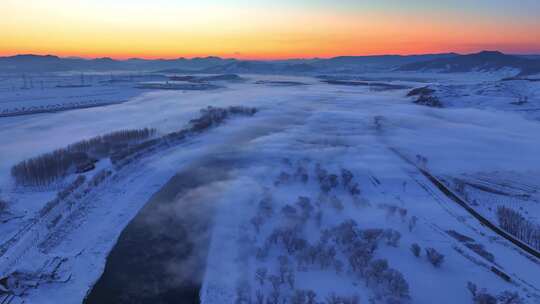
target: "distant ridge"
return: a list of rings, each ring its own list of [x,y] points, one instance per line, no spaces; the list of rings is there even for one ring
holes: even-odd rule
[[[452,53],[413,55],[340,56],[326,59],[317,58],[309,59],[296,59],[263,61],[251,60],[228,59],[212,56],[206,57],[167,59],[147,59],[133,58],[125,60],[117,60],[107,57],[91,59],[86,59],[73,57],[63,58],[52,55],[38,55],[26,54],[7,57],[0,57],[0,73],[19,73],[73,71],[143,71],[175,74],[206,73],[220,74],[229,73],[255,73],[300,74],[351,73],[357,73],[375,71],[390,71],[394,70],[409,71],[465,72],[476,71],[494,71],[506,68],[518,69],[521,76],[540,73],[540,56],[530,55],[524,56],[508,55],[495,51],[484,51],[476,54],[463,55]]]
[[[483,51],[478,53],[463,55],[459,55],[447,58],[440,58],[428,61],[412,63],[401,66],[398,70],[407,71],[430,71],[454,73],[457,72],[469,72],[478,71],[482,72],[497,71],[506,68],[520,70],[519,75],[527,75],[540,73],[540,60],[536,59],[536,56],[523,56],[509,55],[496,51]]]

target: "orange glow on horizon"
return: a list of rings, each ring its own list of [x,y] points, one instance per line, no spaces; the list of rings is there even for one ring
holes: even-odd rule
[[[531,29],[540,28],[540,19],[525,20],[518,22],[500,17],[486,17],[443,11],[430,15],[391,10],[336,11],[325,9],[295,9],[219,6],[198,6],[189,2],[169,2],[165,0],[157,0],[161,5],[140,4],[147,2],[132,0],[130,6],[120,1],[106,4],[101,0],[35,0],[27,1],[4,0],[0,7],[0,56],[21,54],[56,55],[62,57],[72,56],[86,58],[110,57],[116,59],[140,58],[151,59],[168,59],[216,56],[225,58],[254,59],[259,60],[393,54],[400,55],[455,52],[460,53],[470,53],[482,50],[498,50],[508,53],[540,53],[540,35],[531,34]]]

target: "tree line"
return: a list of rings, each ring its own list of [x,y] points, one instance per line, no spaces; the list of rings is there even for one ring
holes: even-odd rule
[[[499,223],[500,227],[529,245],[538,250],[540,250],[540,225],[534,223],[530,221],[525,218],[518,212],[510,208],[502,206],[497,207],[497,216]]]
[[[109,156],[114,151],[141,141],[155,135],[155,129],[143,128],[145,129],[126,130],[122,130],[80,141],[63,148],[22,161],[12,167],[11,174],[18,185],[29,186],[47,186],[61,179],[70,173],[76,170],[78,166],[94,162],[101,158]]]

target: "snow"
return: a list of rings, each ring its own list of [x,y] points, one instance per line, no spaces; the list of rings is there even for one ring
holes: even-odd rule
[[[243,161],[232,172],[215,202],[216,209],[209,252],[201,293],[203,303],[233,303],[237,296],[237,286],[248,281],[254,298],[258,285],[253,278],[256,269],[263,266],[276,273],[278,256],[285,253],[274,247],[265,262],[256,259],[254,250],[282,221],[280,209],[305,195],[315,202],[321,191],[314,175],[315,164],[319,163],[331,173],[338,174],[343,167],[353,172],[362,196],[372,206],[356,206],[350,194],[341,187],[331,193],[343,201],[344,210],[338,211],[329,205],[322,206],[322,228],[331,228],[348,219],[356,220],[360,229],[377,228],[398,230],[402,236],[398,248],[380,243],[374,257],[387,259],[391,267],[401,272],[409,285],[411,303],[469,303],[472,297],[466,287],[468,280],[495,294],[505,290],[518,291],[530,304],[540,301],[539,263],[480,224],[459,206],[447,198],[411,165],[405,162],[389,148],[397,149],[413,160],[417,154],[427,158],[427,169],[438,177],[476,176],[481,172],[501,172],[500,176],[513,180],[537,179],[540,170],[538,137],[540,126],[534,117],[515,110],[517,106],[508,104],[517,94],[527,96],[531,105],[539,102],[539,82],[499,81],[500,75],[476,73],[457,75],[395,72],[362,75],[369,78],[417,87],[432,84],[450,108],[438,109],[415,105],[406,96],[407,90],[371,91],[365,87],[333,86],[308,77],[240,75],[248,80],[242,83],[226,83],[224,88],[207,91],[133,91],[130,86],[115,86],[113,92],[129,100],[120,104],[47,114],[0,118],[0,196],[10,201],[10,212],[23,216],[1,225],[2,239],[14,234],[54,197],[55,189],[26,191],[14,187],[9,174],[10,167],[17,162],[80,140],[119,129],[153,127],[161,134],[181,129],[206,106],[252,105],[260,110],[254,117],[233,119],[201,136],[182,144],[150,155],[119,171],[84,198],[51,235],[47,250],[32,245],[10,269],[34,271],[53,257],[66,257],[60,271],[71,276],[67,282],[48,283],[31,290],[25,298],[28,303],[79,303],[103,271],[106,257],[123,229],[151,197],[176,173],[206,158],[220,156]],[[321,301],[333,292],[345,296],[358,295],[362,304],[375,297],[375,288],[347,270],[340,274],[328,269],[296,270],[296,287],[316,290]],[[257,234],[250,221],[257,211],[257,204],[270,192],[276,212]],[[423,248],[432,247],[446,255],[441,268],[434,268],[424,257],[415,258],[409,250],[411,243],[418,243]],[[495,256],[495,263],[486,260],[447,234],[450,229],[472,238]],[[276,186],[275,181],[282,171],[293,174],[297,164],[306,160],[310,179],[308,183],[292,181]],[[311,217],[302,233],[313,244],[320,236],[320,230]],[[384,204],[407,209],[406,221],[386,213]],[[302,86],[270,86],[256,81],[300,81]],[[507,283],[490,270],[491,265],[512,276],[512,283]],[[88,97],[92,89],[51,89],[51,97],[61,90],[75,90]],[[479,211],[489,214],[485,196],[480,195]],[[419,219],[416,228],[409,232],[407,223],[413,215]],[[17,96],[1,91],[0,100],[6,100]],[[99,162],[99,169],[112,169],[110,163]],[[538,203],[527,212],[538,213]],[[382,117],[379,128],[375,123],[375,117]],[[30,90],[24,96],[41,95]],[[293,165],[282,162],[288,158]],[[513,207],[520,202],[509,202]]]

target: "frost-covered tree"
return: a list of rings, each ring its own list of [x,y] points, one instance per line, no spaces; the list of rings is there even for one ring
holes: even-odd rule
[[[255,275],[256,279],[259,283],[260,285],[264,285],[268,271],[266,267],[262,267],[257,269]]]
[[[0,213],[1,213],[5,212],[8,208],[8,204],[5,200],[1,199],[0,200]]]
[[[258,211],[260,216],[265,217],[270,217],[273,215],[273,211],[272,200],[270,197],[265,197],[259,202],[258,207]]]
[[[304,166],[300,165],[297,169],[294,175],[295,179],[300,181],[304,183],[307,183],[309,179],[309,176],[308,171]]]
[[[346,169],[342,169],[341,171],[341,175],[342,183],[346,188],[350,185],[354,177],[353,173],[350,171]]]
[[[262,304],[266,303],[264,301],[265,299],[264,294],[262,290],[257,290],[256,293],[256,304]]]
[[[295,285],[295,279],[296,281],[295,273],[293,271],[289,270],[286,275],[286,281],[287,283],[291,289],[294,289]]]
[[[409,286],[407,282],[403,276],[400,272],[394,269],[386,269],[382,275],[382,284],[389,294],[392,297],[400,299],[409,298]]]
[[[477,292],[477,293],[473,298],[473,303],[476,304],[497,304],[497,298],[494,296],[488,293],[484,290],[483,291]]]
[[[419,257],[421,252],[421,248],[417,243],[413,243],[415,244],[412,244],[410,249],[414,256]]]
[[[288,204],[281,209],[281,213],[285,216],[284,217],[291,219],[296,218],[296,217],[298,214],[297,209],[294,207]]]
[[[303,219],[306,220],[310,217],[314,209],[313,204],[312,206],[311,201],[308,197],[300,196],[299,196],[297,201],[296,204],[299,208],[301,211]]]
[[[467,288],[473,297],[475,296],[477,292],[477,288],[476,284],[473,283],[469,281],[468,283],[467,281]]]
[[[524,303],[524,299],[516,292],[505,291],[503,292],[497,296],[498,302],[498,304],[522,304]]]
[[[444,255],[438,252],[436,249],[432,248],[427,248],[425,250],[426,252],[426,256],[428,260],[432,265],[436,267],[440,267],[442,264],[444,260]]]
[[[368,268],[365,270],[366,282],[368,285],[373,283],[376,285],[380,284],[383,279],[383,275],[385,271],[389,269],[388,263],[386,259],[377,259],[370,262]]]
[[[292,297],[291,298],[291,304],[306,304],[307,300],[306,290],[295,290],[295,291]]]
[[[400,217],[403,223],[404,222],[405,222],[408,211],[407,209],[403,208],[399,208],[398,210]]]
[[[338,176],[334,174],[329,174],[331,175],[327,175],[324,179],[320,181],[320,186],[321,190],[325,193],[327,193],[338,186],[339,182],[338,180]]]
[[[305,304],[315,304],[316,302],[317,294],[312,290],[307,290],[306,293],[307,299],[307,303]]]
[[[412,216],[409,220],[408,226],[409,232],[412,232],[413,230],[416,226],[418,219],[416,216]]]
[[[359,241],[354,243],[354,244],[351,248],[348,258],[349,264],[353,270],[353,271],[361,273],[368,264],[373,257],[373,248],[369,243]]]
[[[339,274],[343,272],[344,266],[343,262],[339,260],[334,260],[333,265],[334,268],[337,274]]]
[[[274,275],[270,275],[269,277],[268,275],[268,281],[270,282],[273,289],[273,291],[277,291],[279,293],[280,286],[282,283],[282,282],[279,276]]]
[[[281,172],[274,183],[275,187],[276,186],[288,184],[291,179],[291,175],[290,174],[285,172]]]
[[[250,222],[253,226],[256,232],[259,233],[260,231],[261,226],[263,225],[264,221],[263,217],[257,215],[251,219]]]
[[[507,207],[499,206],[497,209],[497,216],[500,226],[505,230],[531,246],[536,249],[540,249],[540,226],[528,220],[522,215],[519,212]]]
[[[339,211],[343,210],[344,207],[342,201],[334,195],[333,194],[330,198],[330,203],[332,207]]]
[[[384,231],[383,236],[386,240],[386,243],[390,246],[394,247],[398,247],[399,245],[399,241],[401,237],[401,233],[398,231],[392,229],[388,229]]]
[[[316,212],[315,217],[315,222],[316,226],[320,228],[322,224],[323,214],[321,210],[320,210]]]

